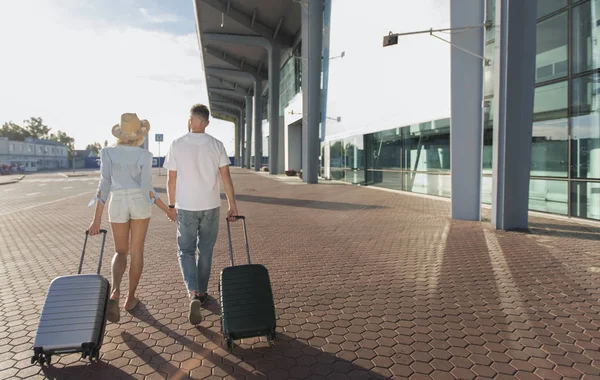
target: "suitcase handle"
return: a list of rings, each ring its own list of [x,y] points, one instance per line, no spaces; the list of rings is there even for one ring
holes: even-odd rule
[[[103,254],[105,243],[107,233],[107,229],[101,229],[99,232],[103,234],[102,244],[101,245],[99,259],[98,261],[97,274],[100,274],[100,271],[102,262]],[[89,235],[89,231],[87,229],[85,232],[85,238],[83,247],[82,252],[80,257],[80,261],[79,265],[78,274],[81,274],[84,257],[87,244],[87,240]]]
[[[240,218],[243,222],[243,228],[245,239],[246,253],[248,261],[248,264],[251,264],[251,262],[249,250],[248,238],[246,226],[246,220],[245,216],[237,215],[239,216],[234,216],[234,218],[240,220]],[[231,233],[230,222],[228,218],[226,218],[227,222],[228,239],[229,243],[229,249],[231,266],[234,266],[234,262],[232,242]]]

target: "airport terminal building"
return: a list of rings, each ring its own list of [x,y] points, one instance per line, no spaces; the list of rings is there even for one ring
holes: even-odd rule
[[[235,164],[258,170],[267,165],[271,174],[280,174],[289,169],[302,172],[303,181],[338,180],[354,184],[453,198],[453,218],[478,220],[481,204],[492,204],[493,223],[501,227],[523,227],[518,217],[511,218],[525,209],[600,221],[600,0],[541,0],[521,3],[513,0],[423,0],[416,2],[377,0],[368,3],[337,0],[195,0],[199,38],[213,116],[236,123]],[[391,33],[386,47],[382,40]]]

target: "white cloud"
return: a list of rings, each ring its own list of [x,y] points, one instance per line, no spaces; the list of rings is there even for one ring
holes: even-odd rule
[[[180,21],[179,17],[175,15],[171,14],[151,14],[149,10],[145,8],[139,8],[140,12],[144,17],[146,20],[152,23],[174,23]]]
[[[187,131],[187,117],[190,106],[195,103],[208,101],[197,40],[194,34],[179,36],[161,32],[114,25],[107,22],[76,17],[75,7],[81,6],[81,0],[62,1],[59,9],[52,0],[21,0],[17,2],[0,2],[0,43],[3,55],[0,65],[0,123],[11,120],[18,123],[31,116],[42,117],[53,131],[62,130],[76,137],[76,147],[80,149],[93,142],[113,141],[110,130],[123,112],[136,112],[139,116],[150,120],[152,140],[155,133],[164,133],[163,155],[169,142]],[[213,120],[208,132],[223,141],[229,154],[233,155],[233,124]],[[157,155],[157,145],[152,141],[151,150]]]

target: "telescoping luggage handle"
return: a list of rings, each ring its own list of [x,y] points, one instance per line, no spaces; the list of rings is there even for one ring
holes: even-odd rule
[[[245,241],[247,260],[248,258],[248,264],[251,264],[251,262],[249,250],[248,238],[246,226],[246,220],[245,216],[234,216],[234,218],[243,220],[243,226]],[[230,258],[231,266],[234,266],[234,262],[232,242],[231,233],[230,222],[228,218],[227,220],[227,226],[229,242],[229,246]]]
[[[99,230],[103,235],[100,251],[97,270],[97,274],[100,274],[101,267],[105,243],[107,232],[107,230],[103,229]],[[89,230],[85,230],[85,238],[83,248],[80,259],[78,274],[81,274],[83,262],[85,254],[86,247],[89,234]]]

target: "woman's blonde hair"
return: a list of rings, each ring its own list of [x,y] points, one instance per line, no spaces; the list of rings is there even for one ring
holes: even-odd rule
[[[116,146],[120,145],[127,146],[140,146],[143,144],[144,140],[145,139],[133,140],[123,140],[119,138],[117,138],[114,145]]]

